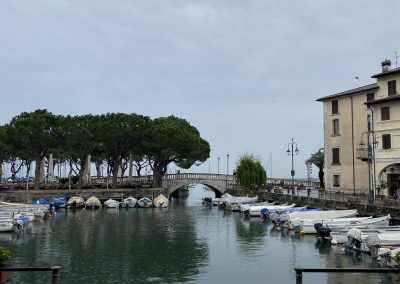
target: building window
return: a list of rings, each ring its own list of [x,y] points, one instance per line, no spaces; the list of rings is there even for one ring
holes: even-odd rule
[[[332,122],[332,133],[334,136],[338,136],[339,134],[339,119],[333,119]]]
[[[375,99],[375,94],[373,93],[368,93],[367,96],[367,101],[371,101]]]
[[[339,113],[338,106],[338,100],[334,100],[333,102],[332,100],[332,114],[337,114]]]
[[[340,187],[340,175],[336,174],[334,174],[333,177],[333,187]]]
[[[339,148],[333,148],[332,151],[332,164],[340,164],[340,153]]]
[[[382,137],[382,149],[391,149],[391,134],[383,134]]]
[[[396,80],[391,80],[393,81],[388,81],[388,96],[391,96],[396,95]]]
[[[381,110],[381,119],[382,121],[386,120],[390,120],[390,107],[382,107]]]

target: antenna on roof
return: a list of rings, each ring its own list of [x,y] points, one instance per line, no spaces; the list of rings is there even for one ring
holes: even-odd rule
[[[395,59],[396,69],[398,66],[398,61],[397,60],[399,56],[397,51],[394,51],[395,55]]]

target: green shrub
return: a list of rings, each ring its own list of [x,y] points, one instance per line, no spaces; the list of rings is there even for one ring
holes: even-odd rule
[[[4,265],[11,256],[11,252],[3,247],[1,245],[0,247],[0,266],[4,266]]]

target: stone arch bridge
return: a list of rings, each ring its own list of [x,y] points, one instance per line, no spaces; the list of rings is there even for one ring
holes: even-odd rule
[[[216,196],[220,196],[228,189],[234,188],[235,184],[235,177],[232,175],[217,174],[207,173],[181,173],[179,174],[167,174],[163,176],[162,182],[162,186],[166,191],[169,196],[175,191],[182,187],[187,186],[193,184],[202,184],[209,187],[215,192]],[[133,180],[138,183],[144,185],[146,184],[150,186],[152,182],[152,176],[142,176],[140,177],[133,177]]]

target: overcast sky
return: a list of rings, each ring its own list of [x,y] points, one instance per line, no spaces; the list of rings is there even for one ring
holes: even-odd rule
[[[380,62],[386,58],[394,60],[396,50],[400,53],[398,16],[400,1],[355,0],[351,1],[329,0],[170,0],[118,0],[77,0],[73,1],[47,0],[26,1],[2,0],[0,6],[0,124],[5,124],[21,112],[44,108],[55,114],[70,115],[115,112],[135,113],[155,117],[174,115],[188,120],[211,145],[211,158],[192,172],[217,172],[217,158],[220,157],[220,173],[226,173],[228,153],[230,173],[241,154],[251,153],[260,158],[271,177],[290,177],[291,159],[285,154],[292,136],[297,143],[300,153],[295,158],[296,177],[306,177],[305,160],[323,145],[323,126],[322,103],[316,102],[317,98],[375,82],[370,76],[380,72]],[[318,177],[314,168],[313,177]]]

